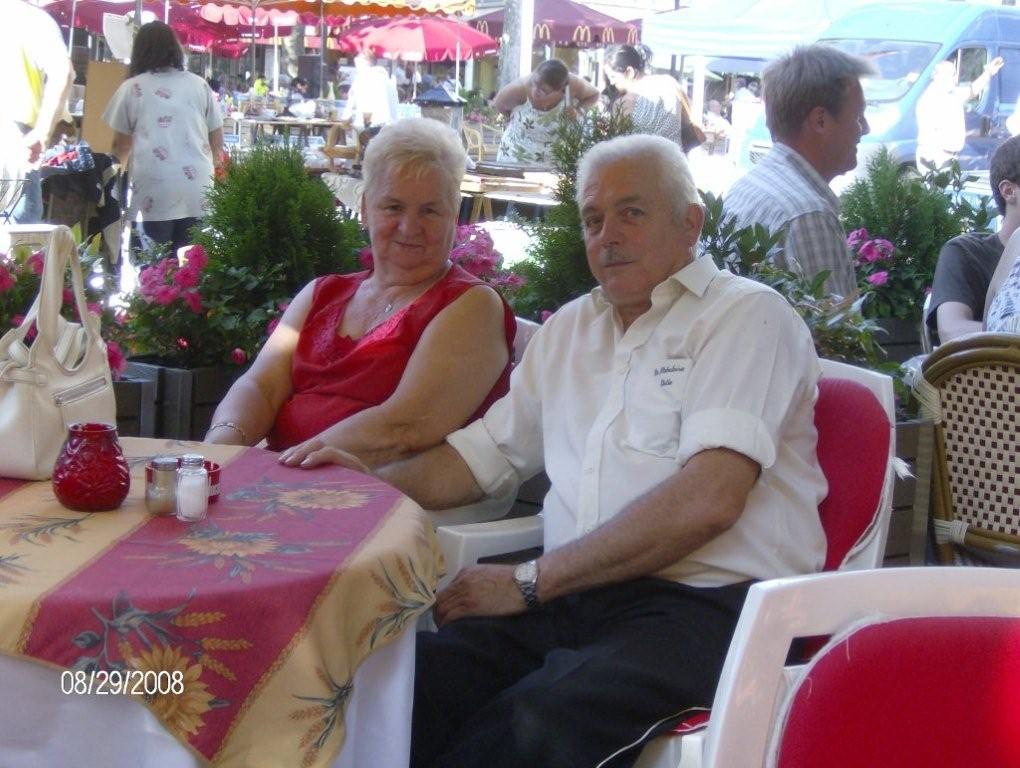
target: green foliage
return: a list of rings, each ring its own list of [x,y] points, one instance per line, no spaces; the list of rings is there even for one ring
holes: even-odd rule
[[[139,290],[129,297],[126,330],[134,353],[149,353],[172,365],[191,367],[229,363],[241,364],[254,356],[266,337],[267,328],[295,294],[316,276],[358,270],[357,253],[365,243],[359,222],[337,212],[332,194],[322,181],[308,177],[299,152],[293,149],[258,146],[242,158],[230,164],[225,173],[215,181],[208,198],[208,214],[203,224],[192,232],[194,242],[202,248],[200,258],[179,266],[173,257],[158,260],[141,273]]]
[[[555,194],[558,204],[549,210],[544,221],[526,225],[533,237],[527,260],[514,264],[513,271],[525,278],[526,283],[511,300],[516,314],[538,320],[543,311],[553,311],[573,299],[590,291],[596,283],[588,267],[578,208],[575,201],[577,165],[581,156],[594,144],[632,131],[630,118],[590,111],[580,121],[565,116],[559,124],[551,151],[554,166],[560,178]]]
[[[966,231],[987,230],[991,221],[986,198],[975,208],[961,194],[963,185],[972,178],[962,175],[956,161],[947,171],[930,172],[922,179],[898,166],[891,154],[884,148],[869,161],[866,176],[854,182],[842,196],[842,219],[847,231],[865,230],[869,237],[889,240],[895,248],[894,254],[877,267],[866,263],[858,272],[862,290],[872,290],[872,298],[863,308],[870,317],[895,317],[919,321],[925,289],[931,285],[939,252],[946,241]],[[885,282],[872,285],[868,277]],[[879,278],[871,277],[876,270],[883,273]]]
[[[194,232],[193,242],[203,246],[210,259],[210,267],[223,282],[223,289],[255,292],[255,296],[237,292],[233,297],[259,303],[268,298],[291,297],[317,275],[357,270],[356,252],[364,245],[358,223],[337,214],[333,195],[322,181],[308,176],[300,153],[295,149],[257,146],[239,161],[231,163],[225,175],[215,181],[208,198],[208,212],[203,225]]]

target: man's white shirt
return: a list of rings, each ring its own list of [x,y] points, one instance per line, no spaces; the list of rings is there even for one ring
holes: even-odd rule
[[[813,421],[819,366],[809,331],[784,298],[767,287],[718,269],[709,258],[695,260],[653,289],[652,307],[624,332],[617,314],[598,288],[558,310],[536,334],[512,377],[510,392],[477,421],[446,438],[467,463],[483,491],[492,495],[545,469],[552,486],[544,502],[545,547],[548,552],[594,530],[674,474],[697,452],[727,447],[756,461],[763,468],[739,520],[729,531],[655,575],[697,586],[712,586],[817,571],[824,561],[825,540],[816,508],[828,489],[815,455],[817,437]]]

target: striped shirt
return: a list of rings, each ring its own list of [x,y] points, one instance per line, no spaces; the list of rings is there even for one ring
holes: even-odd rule
[[[770,255],[777,265],[807,279],[811,279],[824,269],[830,272],[825,284],[825,291],[843,296],[857,295],[857,282],[851,254],[846,242],[846,236],[839,220],[839,201],[826,182],[810,164],[793,149],[783,143],[775,143],[765,159],[734,184],[724,202],[725,218],[732,218],[740,228],[761,224],[773,233],[786,227],[783,238]]]

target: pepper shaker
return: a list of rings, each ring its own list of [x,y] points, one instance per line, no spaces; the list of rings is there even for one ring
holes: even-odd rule
[[[176,495],[176,515],[179,520],[186,522],[195,522],[205,519],[208,507],[209,483],[208,473],[204,465],[204,456],[192,454],[187,454],[182,457],[177,472]]]
[[[145,504],[149,513],[155,515],[171,515],[175,512],[176,480],[178,462],[176,458],[171,456],[156,456],[146,468]]]

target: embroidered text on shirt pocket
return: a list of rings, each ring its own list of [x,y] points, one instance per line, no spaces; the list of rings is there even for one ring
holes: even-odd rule
[[[659,457],[672,458],[676,456],[679,444],[681,404],[691,363],[689,358],[670,358],[659,361],[649,369],[634,369],[628,382],[627,403],[628,430],[626,443],[630,448]]]

